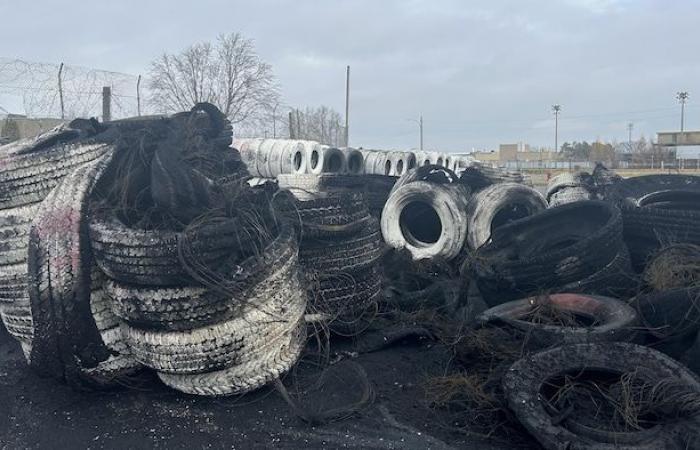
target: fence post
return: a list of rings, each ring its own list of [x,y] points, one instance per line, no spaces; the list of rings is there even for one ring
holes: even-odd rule
[[[107,86],[103,86],[102,100],[103,122],[107,122],[111,120],[111,87]]]
[[[63,61],[59,66],[58,77],[58,87],[60,103],[61,113],[61,119],[64,120],[65,118],[64,100],[62,82],[62,73],[64,65]]]
[[[141,104],[140,91],[141,75],[138,75],[137,82],[136,90],[137,98],[137,115],[141,117]]]

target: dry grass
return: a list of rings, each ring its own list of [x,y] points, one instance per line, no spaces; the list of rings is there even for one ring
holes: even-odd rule
[[[547,400],[550,406],[561,419],[573,418],[580,423],[597,428],[606,428],[610,431],[621,432],[640,431],[682,417],[700,413],[700,394],[690,390],[688,386],[672,380],[663,380],[655,384],[645,381],[635,371],[616,376],[610,373],[608,377],[592,376],[588,371],[577,374],[564,376],[563,379],[550,382],[549,386],[555,391]]]
[[[518,319],[530,322],[534,324],[549,325],[553,326],[574,328],[587,327],[591,327],[597,324],[594,318],[584,317],[571,311],[568,311],[559,307],[553,302],[547,294],[534,297],[530,300],[532,307],[530,311]]]
[[[643,278],[644,282],[654,290],[659,291],[680,288],[700,287],[700,246],[691,244],[670,244],[658,252],[644,270]]]

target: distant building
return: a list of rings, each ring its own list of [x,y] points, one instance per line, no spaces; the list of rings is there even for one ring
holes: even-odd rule
[[[67,121],[59,119],[45,118],[28,118],[22,115],[9,114],[0,120],[0,137],[0,141],[8,139],[12,140],[33,137],[49,130]]]
[[[657,132],[657,145],[666,151],[673,152],[679,168],[700,168],[700,131],[687,131],[679,132]]]

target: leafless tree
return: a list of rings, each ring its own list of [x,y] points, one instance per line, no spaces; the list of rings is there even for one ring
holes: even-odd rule
[[[303,111],[293,110],[291,116],[292,120],[289,129],[293,138],[302,139],[314,140],[324,144],[335,146],[344,146],[344,127],[341,125],[342,117],[338,112],[327,106],[321,106],[316,108],[308,107]]]
[[[209,102],[214,104],[226,114],[234,125],[245,124],[249,126],[258,121],[264,121],[267,113],[273,105],[279,102],[280,94],[270,65],[262,61],[256,53],[253,41],[245,38],[239,32],[219,36],[214,44],[207,42],[195,44],[178,54],[164,54],[152,63],[150,74],[151,101],[155,108],[162,112],[171,112],[189,109],[197,102]]]

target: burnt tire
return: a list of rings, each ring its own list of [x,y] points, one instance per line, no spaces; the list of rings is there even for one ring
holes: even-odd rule
[[[210,372],[255,360],[257,352],[271,351],[295,330],[303,319],[306,303],[305,293],[300,284],[296,255],[291,255],[286,261],[280,263],[270,275],[243,293],[235,300],[241,304],[237,314],[228,320],[188,331],[160,331],[148,330],[122,324],[122,330],[136,360],[146,366],[161,372],[176,374],[190,374]]]
[[[43,374],[62,379],[75,386],[88,387],[102,386],[104,380],[93,379],[89,373],[99,374],[99,365],[114,356],[105,345],[93,318],[90,303],[92,268],[89,240],[86,232],[88,206],[90,194],[111,161],[111,153],[68,175],[51,193],[43,203],[31,227],[29,241],[28,266],[28,289],[34,328],[34,338],[32,343],[31,366]]]
[[[473,258],[472,270],[482,295],[489,306],[494,306],[509,300],[526,297],[538,292],[548,292],[589,278],[609,265],[623,249],[621,213],[615,206],[599,201],[585,201],[555,207],[496,229],[493,234],[491,242],[480,249]]]
[[[370,267],[377,263],[382,253],[382,245],[381,234],[377,220],[372,217],[358,233],[348,236],[336,238],[315,239],[302,242],[299,253],[299,262],[306,272],[325,274],[348,273],[354,273]]]
[[[468,223],[467,228],[467,243],[472,250],[476,250],[489,241],[494,229],[516,220],[531,216],[547,208],[547,202],[541,194],[533,189],[521,184],[513,183],[501,183],[489,186],[473,195],[469,200],[467,206]]]
[[[0,272],[0,305],[19,306],[29,306],[28,285],[27,262],[4,266]]]
[[[686,424],[680,420],[662,423],[653,428],[635,432],[614,432],[582,426],[578,422],[575,413],[558,421],[545,402],[547,386],[559,377],[568,374],[576,376],[591,370],[619,375],[630,373],[650,386],[656,386],[663,382],[672,382],[691,392],[700,392],[700,381],[679,363],[660,353],[646,347],[631,344],[607,342],[603,343],[562,346],[527,356],[512,365],[503,378],[503,385],[509,408],[528,431],[545,449],[561,449],[563,444],[569,449],[610,449],[629,448],[650,450],[663,448],[682,449],[689,448],[689,442],[696,437],[681,428]]]
[[[294,201],[294,209],[289,212],[292,219],[295,215],[301,223],[302,239],[351,235],[359,231],[366,226],[371,217],[363,194],[359,192],[332,192],[312,200]]]
[[[305,327],[302,323],[297,329],[288,334],[284,340],[276,344],[268,351],[258,353],[253,359],[218,371],[212,371],[202,374],[176,374],[159,372],[158,376],[165,385],[182,392],[190,394],[206,396],[223,396],[244,394],[259,388],[277,379],[295,364],[304,348],[306,340]]]
[[[95,217],[90,221],[90,237],[96,263],[104,273],[114,280],[130,284],[153,286],[182,286],[194,283],[179,257],[179,242],[183,239],[190,239],[189,250],[199,258],[203,264],[210,266],[231,254],[238,241],[235,223],[230,221],[203,226],[190,236],[180,232],[132,229],[123,224],[115,216],[107,218]]]
[[[558,190],[549,196],[548,200],[549,204],[549,207],[553,207],[565,204],[579,201],[595,199],[595,195],[587,188],[583,187],[566,187]]]
[[[543,298],[533,297],[508,302],[486,310],[477,319],[482,325],[491,324],[513,328],[524,334],[529,345],[539,348],[545,348],[559,345],[601,342],[630,341],[635,337],[638,318],[635,309],[620,300],[608,297],[578,294],[563,293],[548,295]],[[577,327],[566,324],[562,325],[532,322],[526,318],[535,313],[542,305],[560,311],[564,314],[586,318],[591,324]]]

